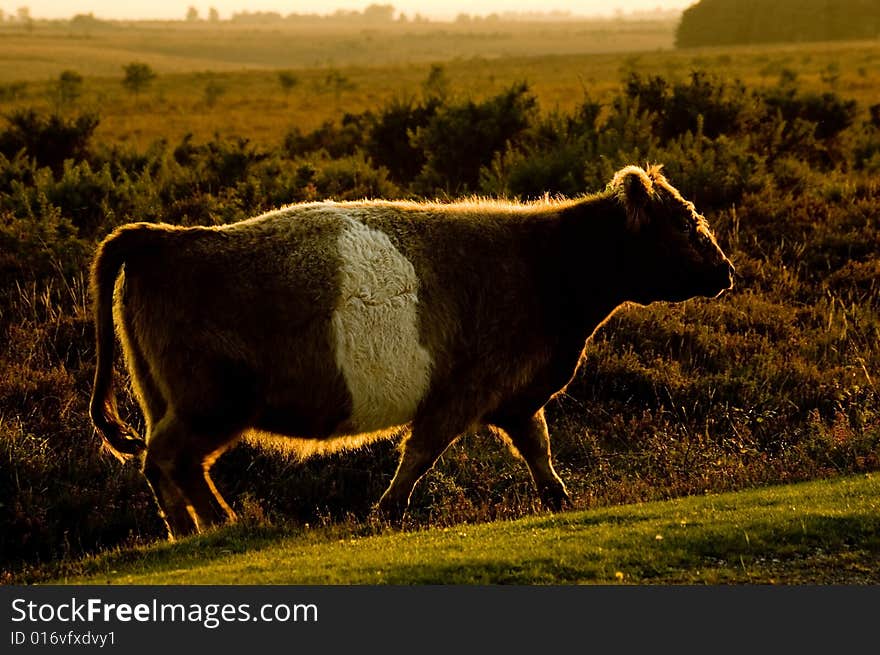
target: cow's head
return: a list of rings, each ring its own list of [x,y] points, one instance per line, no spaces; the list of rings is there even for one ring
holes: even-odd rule
[[[650,167],[647,171],[635,166],[629,166],[619,171],[611,183],[611,188],[622,205],[625,213],[624,243],[621,253],[630,283],[630,300],[644,304],[655,301],[681,301],[696,296],[713,297],[732,287],[734,267],[719,247],[704,217],[670,185],[658,167]]]

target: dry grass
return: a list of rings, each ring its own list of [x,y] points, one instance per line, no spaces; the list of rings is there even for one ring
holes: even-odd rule
[[[85,76],[118,76],[120,65],[132,59],[141,59],[163,73],[211,70],[229,72],[241,70],[354,66],[385,66],[409,62],[429,62],[478,58],[496,59],[553,54],[618,53],[672,48],[674,27],[673,22],[587,22],[535,23],[508,22],[461,27],[448,23],[409,24],[380,27],[336,24],[299,27],[292,25],[189,25],[179,22],[118,24],[108,29],[76,31],[58,25],[40,24],[31,33],[11,26],[0,26],[3,49],[0,59],[0,82],[53,77],[76,61]]]

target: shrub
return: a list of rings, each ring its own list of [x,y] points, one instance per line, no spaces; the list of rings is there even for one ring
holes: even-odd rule
[[[484,168],[481,174],[481,190],[487,194],[536,199],[544,194],[573,196],[588,191],[586,163],[596,159],[598,137],[597,122],[602,106],[586,97],[571,115],[564,115],[556,111],[541,119],[527,132],[523,134],[518,147],[509,147],[502,153],[497,153],[489,167]]]
[[[655,134],[664,141],[688,132],[695,133],[699,124],[703,134],[710,138],[714,138],[721,134],[734,134],[742,131],[745,125],[743,120],[749,99],[743,84],[738,81],[728,83],[716,76],[711,76],[701,71],[693,71],[687,83],[676,83],[670,86],[664,78],[658,76],[643,78],[636,73],[631,73],[625,84],[624,93],[632,100],[638,99],[640,109],[652,115]]]
[[[439,101],[430,98],[425,104],[416,104],[411,100],[404,100],[396,98],[379,110],[365,145],[367,153],[376,165],[385,167],[389,172],[390,178],[399,184],[408,185],[423,168],[427,160],[424,150],[414,142],[414,136],[432,120],[441,106]]]
[[[439,192],[455,195],[478,190],[481,168],[489,164],[495,155],[517,139],[529,125],[536,107],[535,97],[529,93],[528,87],[525,83],[515,85],[506,91],[481,103],[471,101],[444,107],[433,116],[425,127],[418,130],[414,142],[425,154],[426,162],[414,185],[417,191],[427,195]]]
[[[143,91],[149,87],[157,75],[153,69],[147,64],[143,62],[132,62],[123,66],[124,76],[122,82],[123,86],[137,97]]]
[[[338,129],[333,121],[326,121],[316,130],[308,134],[302,134],[298,128],[291,129],[285,137],[284,148],[287,154],[291,158],[320,151],[333,158],[339,158],[353,155],[363,144],[364,134],[369,128],[371,118],[370,114],[356,115],[346,113]]]
[[[290,71],[278,71],[278,81],[286,98],[292,89],[299,83],[299,78]]]
[[[326,160],[317,164],[317,171],[312,181],[318,197],[339,200],[356,200],[368,198],[394,198],[400,196],[400,190],[388,179],[387,170],[373,168],[363,154],[357,154],[351,157],[335,160]]]
[[[727,207],[740,202],[746,192],[759,190],[765,181],[762,158],[750,151],[747,141],[722,135],[713,140],[702,134],[699,125],[696,134],[687,133],[651,153],[651,160],[664,162],[664,171],[684,196],[692,201],[705,213],[714,209]]]
[[[784,120],[791,122],[798,120],[806,121],[814,124],[814,135],[818,139],[827,141],[834,138],[853,124],[857,111],[857,103],[853,100],[845,100],[830,92],[820,94],[810,93],[798,93],[794,87],[775,87],[762,93],[762,99],[771,114],[778,110]]]
[[[90,249],[87,243],[79,237],[78,231],[69,219],[62,216],[58,208],[45,204],[29,215],[18,215],[7,210],[0,210],[0,284],[0,308],[7,306],[11,299],[16,296],[20,287],[30,283],[45,282],[51,279],[70,279],[84,270]]]
[[[65,107],[72,104],[81,94],[83,83],[83,77],[75,71],[71,70],[65,70],[61,72],[56,83],[57,102],[59,107]]]
[[[874,126],[873,121],[863,127],[855,138],[852,150],[853,165],[856,169],[863,170],[876,175],[880,170],[880,125]]]
[[[57,175],[61,174],[65,160],[81,161],[89,155],[89,142],[99,123],[99,117],[95,114],[82,114],[74,118],[67,119],[57,114],[42,115],[33,109],[16,110],[6,117],[9,125],[0,135],[0,151],[6,158],[13,158],[21,149],[34,158],[39,166],[48,166]]]

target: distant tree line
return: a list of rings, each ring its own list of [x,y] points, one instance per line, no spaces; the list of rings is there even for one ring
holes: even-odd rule
[[[293,22],[326,21],[340,22],[385,23],[393,21],[396,11],[392,4],[374,4],[367,5],[362,11],[340,9],[329,15],[291,13],[283,17],[279,12],[263,11],[250,12],[246,11],[234,13],[231,18],[232,23],[261,23],[283,21]]]
[[[876,39],[880,33],[880,3],[876,0],[701,0],[683,12],[676,36],[676,46],[683,47],[776,42],[796,42],[851,39]]]

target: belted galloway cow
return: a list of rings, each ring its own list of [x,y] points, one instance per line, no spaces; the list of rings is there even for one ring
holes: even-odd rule
[[[415,485],[456,437],[483,424],[491,427],[525,460],[543,504],[556,511],[567,498],[566,488],[553,467],[544,407],[573,377],[589,337],[622,305],[715,296],[732,286],[733,269],[699,212],[666,180],[659,167],[621,169],[603,192],[581,198],[518,203],[478,200],[447,204],[396,201],[320,202],[293,205],[237,223],[209,228],[140,223],[122,226],[103,241],[94,259],[91,281],[97,337],[97,366],[90,411],[95,426],[118,456],[143,456],[143,470],[172,536],[186,535],[235,517],[208,475],[213,461],[240,438],[272,442],[304,456],[358,446],[379,438],[401,436],[399,467],[376,508],[384,517],[400,520]],[[113,393],[114,325],[147,430],[143,438],[119,418]]]

